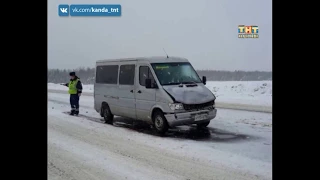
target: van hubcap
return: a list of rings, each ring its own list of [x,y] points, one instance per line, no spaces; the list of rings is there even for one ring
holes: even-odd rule
[[[163,125],[163,121],[162,117],[158,116],[157,116],[155,120],[155,125],[157,129],[161,129]]]

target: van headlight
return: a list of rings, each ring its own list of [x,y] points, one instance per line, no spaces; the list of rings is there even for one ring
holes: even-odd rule
[[[174,104],[169,103],[169,106],[171,110],[183,110],[183,105],[180,103],[172,103]]]

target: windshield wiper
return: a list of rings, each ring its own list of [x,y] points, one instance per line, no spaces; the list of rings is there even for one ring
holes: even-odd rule
[[[186,87],[194,87],[199,85],[195,82],[193,81],[184,81],[186,82],[181,82],[179,86],[182,87],[183,85],[184,83]]]
[[[196,82],[192,81],[184,81],[186,82],[181,82],[181,84],[198,84]]]
[[[161,84],[164,85],[177,85],[181,83],[177,83],[169,82],[171,83]]]
[[[176,82],[172,82],[164,84],[161,85],[179,85],[186,84],[193,85],[197,85],[197,83],[193,81],[187,81],[183,82],[178,82],[180,83]]]

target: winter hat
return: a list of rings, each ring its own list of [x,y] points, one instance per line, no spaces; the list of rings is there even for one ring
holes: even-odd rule
[[[75,72],[70,72],[69,75],[71,76],[75,76]]]

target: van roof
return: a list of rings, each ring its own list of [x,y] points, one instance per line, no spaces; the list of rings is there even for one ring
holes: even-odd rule
[[[185,58],[179,57],[175,57],[173,56],[168,58],[165,56],[151,56],[149,57],[142,57],[128,58],[110,59],[103,60],[99,60],[95,63],[113,62],[126,61],[142,60],[149,61],[151,63],[157,63],[174,62],[190,62]]]

